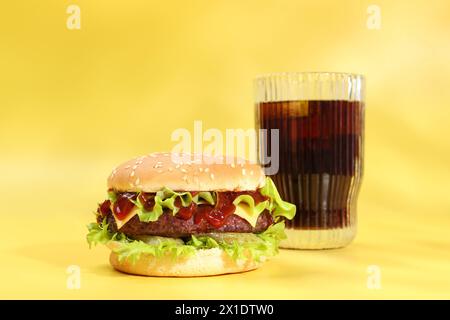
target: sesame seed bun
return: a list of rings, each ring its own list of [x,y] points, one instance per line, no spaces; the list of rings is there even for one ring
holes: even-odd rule
[[[154,153],[130,160],[116,167],[109,177],[107,183],[108,189],[113,189],[117,191],[138,192],[156,192],[165,187],[178,191],[245,191],[256,190],[264,185],[265,176],[262,168],[258,165],[242,159],[226,157],[215,157],[204,155],[195,155],[167,153]]]
[[[141,255],[140,259],[134,264],[127,260],[120,262],[117,255],[112,251],[110,255],[110,263],[115,269],[125,273],[148,276],[173,277],[189,277],[208,276],[225,274],[242,272],[256,269],[262,265],[263,258],[259,263],[250,257],[245,260],[240,260],[236,261],[230,257],[222,250],[218,248],[211,249],[205,249],[197,250],[194,255],[187,257],[174,259],[170,256],[162,257],[155,257],[151,255]]]

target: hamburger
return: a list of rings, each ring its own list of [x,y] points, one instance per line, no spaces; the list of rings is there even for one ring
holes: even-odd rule
[[[110,263],[116,269],[125,273],[150,276],[202,276],[241,272],[256,269],[267,259],[277,254],[279,241],[285,238],[284,229],[284,220],[294,218],[296,206],[282,200],[272,180],[264,175],[263,169],[258,165],[242,160],[226,158],[214,158],[204,155],[199,159],[192,160],[191,156],[186,154],[176,157],[170,153],[153,153],[126,162],[115,168],[107,180],[108,198],[99,204],[95,213],[97,222],[89,224],[87,238],[90,247],[97,244],[104,244],[111,250]]]

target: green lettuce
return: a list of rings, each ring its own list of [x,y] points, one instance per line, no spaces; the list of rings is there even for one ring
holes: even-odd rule
[[[191,239],[186,244],[193,245],[197,248],[205,249],[212,248],[219,248],[223,250],[232,258],[236,260],[246,259],[248,253],[251,258],[259,262],[264,258],[275,256],[278,252],[279,241],[286,238],[284,231],[284,221],[271,225],[265,232],[257,234],[245,233],[241,234],[237,233],[214,233],[202,236],[191,236]]]
[[[110,233],[105,219],[101,224],[93,223],[88,226],[88,231],[87,240],[90,247],[99,244],[104,244],[111,248],[118,256],[119,261],[127,260],[132,263],[136,263],[142,255],[151,255],[157,257],[168,256],[174,259],[181,257],[186,257],[194,254],[196,250],[205,249],[217,248],[221,249],[233,259],[236,260],[247,259],[249,256],[258,261],[264,258],[273,256],[277,254],[279,241],[286,238],[284,231],[284,221],[271,226],[264,232],[257,234],[233,234],[227,233],[223,234],[215,233],[204,235],[195,236],[193,235],[186,241],[179,239],[146,236],[140,240],[130,238],[121,233]]]
[[[153,198],[155,203],[151,211],[147,211],[142,203],[140,202],[139,197],[139,193],[136,200],[129,199],[136,205],[137,209],[137,213],[140,221],[145,222],[152,222],[157,221],[163,212],[163,207],[168,208],[174,210],[176,208],[174,204],[175,199],[173,198],[161,199],[161,197],[157,195]]]
[[[98,244],[105,244],[111,239],[111,235],[108,231],[108,226],[106,223],[106,219],[105,219],[102,224],[94,223],[92,223],[88,224],[87,228],[88,228],[87,240],[90,248]]]
[[[267,197],[269,199],[256,204],[252,196],[248,195],[239,195],[232,203],[237,207],[235,214],[239,215],[245,219],[255,228],[258,216],[265,210],[268,210],[272,215],[275,221],[279,221],[281,216],[287,219],[291,219],[294,217],[296,210],[296,206],[288,202],[282,200],[280,195],[273,181],[267,176],[264,187],[259,190],[262,195]]]
[[[88,231],[86,238],[90,248],[98,244],[106,244],[111,241],[124,241],[128,239],[125,234],[121,233],[113,233],[109,232],[108,226],[109,226],[106,222],[106,217],[102,223],[91,223],[87,225]]]
[[[111,190],[109,190],[108,193],[108,199],[109,199],[111,203],[113,203],[117,200],[117,196],[115,192]]]
[[[296,206],[293,204],[282,200],[282,199],[273,181],[267,176],[264,187],[260,189],[260,193],[265,196],[269,197],[270,201],[268,208],[274,218],[283,217],[290,220],[295,216],[296,210]]]
[[[126,239],[125,241],[117,241],[111,247],[113,252],[117,254],[119,261],[129,261],[134,264],[138,261],[141,255],[151,255],[157,257],[168,256],[174,259],[179,257],[192,255],[195,251],[195,247],[188,245],[181,245],[177,243],[171,238],[166,238],[168,241],[162,241],[158,244],[149,244],[141,240]]]
[[[193,198],[192,196],[192,200],[198,205],[199,204],[204,204],[215,205],[217,196],[214,192],[199,192]]]

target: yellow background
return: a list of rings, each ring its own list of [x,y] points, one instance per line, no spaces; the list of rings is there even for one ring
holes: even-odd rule
[[[231,0],[177,1],[41,1],[4,1],[0,13],[0,211],[2,225],[0,235],[0,298],[450,298],[450,89],[450,3],[446,1],[235,1]],[[354,243],[345,249],[324,251],[284,251],[260,270],[245,274],[197,279],[159,279],[127,276],[111,270],[107,263],[107,249],[99,247],[89,251],[85,242],[85,225],[93,219],[92,211],[105,196],[105,179],[115,164],[132,157],[154,151],[171,149],[170,133],[181,126],[192,130],[194,120],[201,119],[206,128],[251,128],[253,124],[252,80],[256,75],[275,71],[345,71],[365,74],[367,82],[365,177],[359,200],[359,233]],[[373,2],[381,7],[381,30],[368,30],[366,9]],[[66,8],[71,3],[81,7],[81,30],[68,30]],[[81,267],[81,289],[68,291],[66,268],[73,264]],[[366,287],[369,265],[380,266],[382,289],[370,290]]]

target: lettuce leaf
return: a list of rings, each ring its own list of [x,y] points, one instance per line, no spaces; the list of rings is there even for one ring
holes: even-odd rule
[[[179,198],[182,206],[186,207],[190,205],[192,201],[192,196],[190,192],[176,192],[166,187],[161,190],[161,191],[157,192],[156,196],[158,197],[159,196],[162,200],[173,199],[174,202],[176,198]]]
[[[104,244],[111,248],[118,256],[119,261],[127,260],[135,264],[143,254],[149,254],[157,257],[168,256],[176,259],[180,257],[185,257],[194,254],[196,250],[215,248],[220,248],[234,260],[246,259],[250,256],[257,261],[276,255],[278,252],[278,245],[280,240],[285,238],[284,229],[284,221],[271,226],[265,231],[259,234],[231,234],[224,235],[214,234],[193,236],[181,245],[180,239],[176,239],[160,237],[153,239],[150,236],[143,240],[139,240],[131,239],[121,233],[112,233],[108,231],[108,225],[105,220],[100,224],[94,223],[89,225],[87,239],[90,247],[97,244]]]
[[[261,194],[269,198],[268,200],[255,204],[254,198],[249,195],[240,195],[232,202],[236,207],[234,214],[239,215],[250,223],[255,228],[259,216],[264,210],[268,210],[273,216],[275,221],[279,221],[281,216],[287,219],[291,219],[294,217],[296,210],[296,206],[288,202],[282,200],[280,195],[271,179],[267,177],[264,187],[259,190]]]
[[[112,246],[112,250],[117,254],[119,261],[127,260],[134,264],[138,261],[141,255],[152,255],[156,257],[168,256],[175,259],[181,256],[188,256],[194,253],[196,249],[192,246],[186,245],[185,244],[181,245],[173,241],[162,241],[158,244],[149,244],[143,241],[139,240],[130,240],[126,241],[119,241]]]
[[[223,250],[232,258],[236,260],[246,259],[248,254],[257,261],[261,261],[265,257],[272,257],[278,253],[278,245],[281,240],[286,238],[284,231],[284,221],[282,221],[269,227],[266,231],[258,234],[239,234],[237,233],[233,234],[227,233],[223,234],[219,233],[214,233],[205,235],[191,236],[191,239],[186,244],[191,245],[198,249],[219,248]]]
[[[117,200],[117,196],[115,192],[111,190],[109,190],[108,193],[108,201],[109,199],[111,203],[113,203]]]
[[[217,196],[215,193],[216,192],[200,192],[193,197],[192,196],[192,201],[194,201],[197,205],[200,204],[204,204],[215,205]]]
[[[290,220],[295,216],[296,210],[296,206],[293,204],[282,200],[282,199],[274,183],[270,177],[266,177],[265,186],[259,190],[261,194],[270,198],[270,204],[268,209],[272,214],[274,218],[284,217]]]
[[[129,199],[130,201],[134,203],[137,208],[137,213],[140,221],[145,222],[152,222],[157,221],[162,214],[163,212],[163,206],[174,208],[174,202],[169,199],[165,203],[157,194],[154,198],[155,203],[151,211],[147,211],[142,203],[140,202],[139,197],[139,193],[138,196],[136,200]]]
[[[102,223],[103,224],[94,223],[90,223],[87,227],[88,229],[87,240],[90,248],[98,244],[106,244],[111,238],[110,234],[108,230],[108,224],[106,224],[106,219],[104,219]]]

